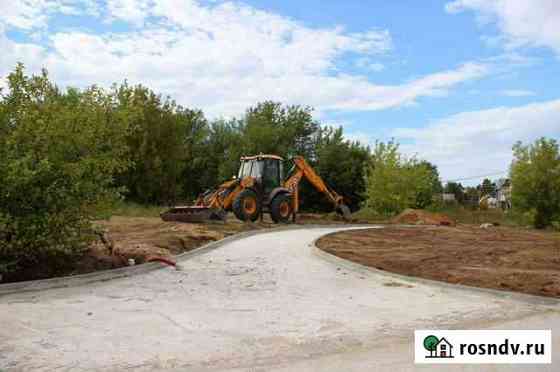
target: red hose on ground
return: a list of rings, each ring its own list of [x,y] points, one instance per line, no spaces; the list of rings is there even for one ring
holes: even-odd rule
[[[172,261],[169,259],[162,257],[149,257],[147,260],[147,262],[160,262],[166,264],[170,266],[176,267],[176,262]]]

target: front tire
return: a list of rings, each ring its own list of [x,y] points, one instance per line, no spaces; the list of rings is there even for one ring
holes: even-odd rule
[[[270,213],[272,220],[276,223],[289,223],[291,217],[293,213],[292,204],[292,199],[286,194],[280,194],[275,196],[270,205]]]
[[[249,189],[245,189],[236,197],[233,203],[233,211],[235,215],[239,220],[244,221],[249,221],[253,222],[258,219],[261,207],[256,193],[252,190]]]

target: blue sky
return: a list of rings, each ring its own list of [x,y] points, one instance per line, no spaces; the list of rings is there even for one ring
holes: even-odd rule
[[[240,115],[248,105],[267,99],[315,107],[316,118],[327,125],[342,125],[348,138],[372,144],[377,140],[397,139],[404,153],[429,160],[438,165],[443,180],[474,178],[465,183],[479,182],[476,176],[507,171],[511,158],[511,146],[518,140],[529,142],[540,136],[560,137],[560,65],[560,2],[552,0],[340,1],[250,0],[238,1],[154,0],[0,0],[0,76],[6,76],[18,60],[24,62],[32,73],[45,66],[60,85],[83,87],[94,83],[104,86],[127,79],[134,83],[143,83],[162,93],[170,95],[185,106],[202,108],[210,118]]]

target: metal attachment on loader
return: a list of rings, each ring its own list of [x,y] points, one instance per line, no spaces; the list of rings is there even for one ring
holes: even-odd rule
[[[225,221],[226,216],[226,212],[222,210],[203,206],[175,206],[160,214],[163,221],[167,221],[190,222],[195,223],[204,222],[210,220],[220,220]]]
[[[343,217],[345,221],[352,221],[351,211],[350,211],[349,207],[344,204],[340,204],[335,211]]]

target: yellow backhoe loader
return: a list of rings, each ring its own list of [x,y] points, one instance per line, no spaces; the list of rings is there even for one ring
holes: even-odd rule
[[[299,206],[299,184],[303,177],[332,203],[335,210],[347,220],[351,219],[350,210],[341,196],[331,189],[327,185],[302,156],[297,156],[292,159],[292,167],[284,178],[283,159],[276,155],[262,155],[242,157],[238,175],[231,180],[224,183],[214,190],[208,191],[197,198],[194,206],[175,206],[160,215],[164,221],[200,222],[209,219],[224,219],[228,211],[232,211],[239,220],[246,221],[255,221],[266,212],[270,213],[272,220],[277,223],[287,223],[291,220],[295,221]]]

